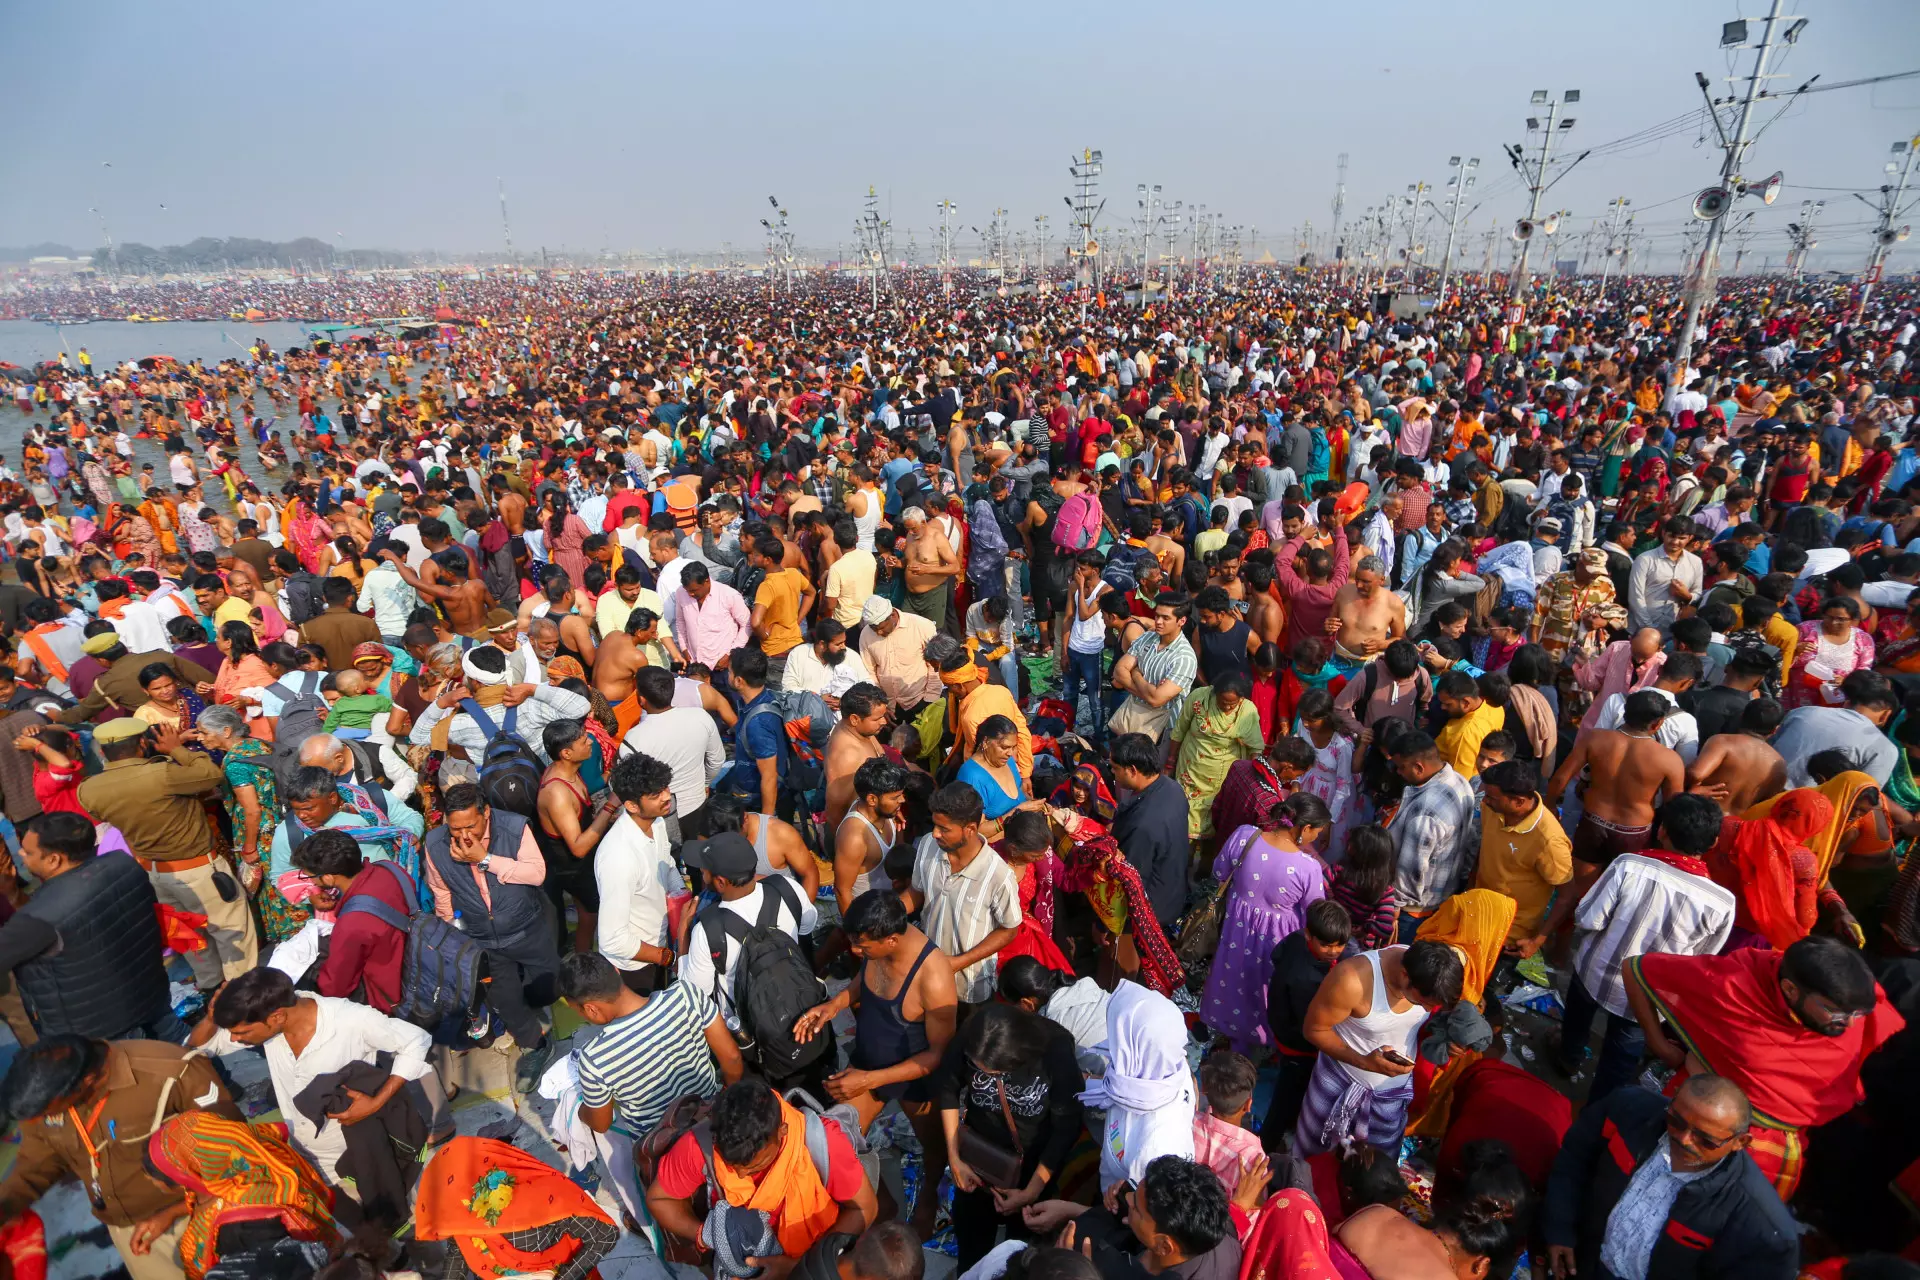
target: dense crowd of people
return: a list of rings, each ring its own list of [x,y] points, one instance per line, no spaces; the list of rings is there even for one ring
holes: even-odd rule
[[[1671,281],[1505,299],[1470,288],[1434,313],[1318,275],[1268,272],[1141,310],[1083,292],[961,299],[907,279],[873,312],[851,283],[812,279],[787,289],[613,278],[519,287],[490,323],[195,364],[157,358],[106,369],[82,352],[12,382],[21,446],[1,459],[3,808],[19,840],[0,868],[0,1009],[22,1046],[0,1086],[19,1152],[0,1189],[0,1249],[20,1270],[45,1243],[34,1202],[73,1176],[136,1280],[238,1276],[589,1276],[627,1232],[714,1275],[920,1280],[924,1244],[948,1245],[968,1280],[1281,1280],[1566,1277],[1914,1276],[1920,1117],[1907,1102],[1919,985],[1920,527],[1913,295],[1735,282],[1680,369]],[[516,1091],[550,1098],[553,1158],[454,1128],[448,1081],[465,1054],[504,1054]],[[263,1057],[274,1110],[245,1115],[230,1075],[237,1054]]]

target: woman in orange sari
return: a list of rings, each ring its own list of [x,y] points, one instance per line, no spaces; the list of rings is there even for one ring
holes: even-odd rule
[[[310,1162],[288,1144],[285,1124],[252,1125],[200,1112],[186,1112],[166,1120],[147,1142],[147,1161],[159,1176],[188,1192],[176,1212],[187,1220],[180,1237],[181,1265],[189,1280],[200,1280],[217,1261],[233,1263],[250,1254],[259,1274],[266,1274],[265,1262],[287,1238],[329,1248],[340,1236],[332,1214],[333,1192]]]
[[[1809,787],[1786,792],[1723,823],[1720,839],[1705,859],[1712,879],[1735,894],[1737,906],[1728,950],[1753,946],[1782,950],[1811,931],[1826,900],[1844,910],[1836,893],[1823,888],[1817,858],[1809,846],[1833,824],[1834,807],[1827,796]]]
[[[1464,969],[1460,1005],[1482,1006],[1486,990],[1517,913],[1516,900],[1496,891],[1476,888],[1451,896],[1420,926],[1416,937],[1445,943],[1461,958]],[[1452,1086],[1470,1065],[1483,1054],[1455,1042],[1445,1063],[1436,1070],[1423,1051],[1416,1062],[1414,1099],[1406,1132],[1416,1136],[1438,1136],[1444,1132],[1450,1114]]]
[[[251,626],[244,621],[232,620],[220,626],[215,643],[225,658],[212,684],[212,697],[217,704],[234,704],[241,690],[264,687],[273,683],[276,677],[261,655]],[[249,721],[250,733],[271,742],[271,724],[265,716]]]
[[[449,1241],[444,1280],[498,1280],[530,1274],[548,1275],[554,1280],[584,1280],[597,1274],[595,1266],[619,1241],[620,1230],[585,1191],[540,1159],[507,1143],[491,1139],[462,1136],[446,1144],[427,1165],[420,1178],[415,1217],[417,1239]]]

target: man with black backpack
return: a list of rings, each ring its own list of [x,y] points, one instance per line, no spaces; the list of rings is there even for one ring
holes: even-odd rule
[[[817,1036],[802,1044],[792,1032],[800,1017],[827,997],[800,948],[803,901],[792,881],[781,875],[758,876],[758,861],[752,844],[739,832],[725,832],[681,846],[683,864],[702,871],[721,901],[696,915],[679,968],[680,981],[712,996],[750,1063],[779,1090],[803,1086],[818,1097],[825,1097],[824,1079],[839,1069],[834,1037]]]

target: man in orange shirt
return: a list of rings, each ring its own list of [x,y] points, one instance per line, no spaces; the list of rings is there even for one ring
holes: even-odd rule
[[[751,633],[769,660],[769,687],[781,688],[788,653],[802,641],[799,619],[808,615],[814,602],[815,592],[810,580],[800,570],[782,567],[787,549],[781,539],[766,533],[754,544],[752,562],[766,574],[756,592],[750,620]]]

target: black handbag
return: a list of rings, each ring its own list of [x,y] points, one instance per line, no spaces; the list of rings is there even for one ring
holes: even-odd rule
[[[1012,1152],[966,1126],[966,1109],[962,1108],[955,1152],[963,1162],[973,1169],[985,1186],[1005,1190],[1018,1189],[1022,1184],[1021,1173],[1024,1163],[1024,1151],[1007,1097],[1002,1074],[994,1073],[994,1081],[1005,1123],[1015,1145]]]

